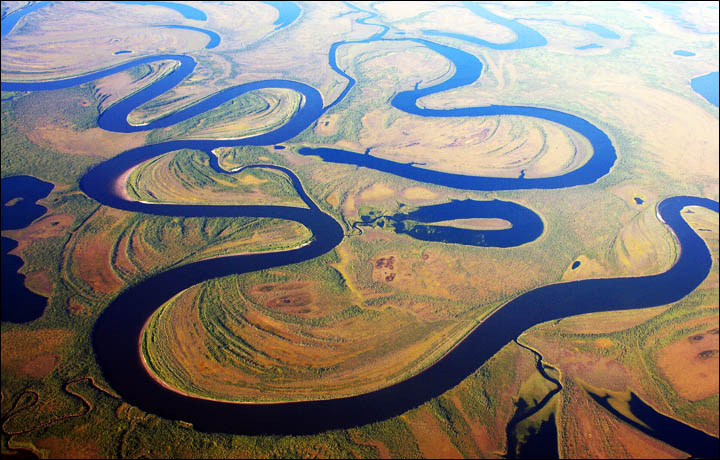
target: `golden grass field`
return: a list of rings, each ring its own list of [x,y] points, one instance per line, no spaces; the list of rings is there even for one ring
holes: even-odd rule
[[[416,374],[445,354],[483,318],[519,294],[553,282],[658,274],[673,265],[678,249],[670,231],[656,219],[656,204],[670,195],[687,194],[718,200],[718,110],[690,89],[689,79],[718,69],[717,12],[701,2],[685,4],[676,18],[643,3],[573,4],[551,9],[535,3],[483,4],[492,13],[532,27],[548,39],[546,47],[496,51],[457,39],[422,35],[425,29],[457,32],[497,43],[513,42],[516,34],[451,2],[351,2],[379,16],[366,25],[355,22],[362,14],[341,3],[301,3],[302,17],[289,27],[275,31],[276,10],[260,2],[201,4],[208,21],[187,20],[173,10],[152,6],[57,2],[25,17],[3,41],[2,81],[39,81],[79,75],[143,56],[187,53],[199,63],[189,79],[129,114],[129,123],[144,125],[233,85],[274,78],[296,80],[319,89],[327,106],[341,93],[347,81],[329,68],[327,54],[333,42],[365,39],[379,30],[372,22],[389,25],[388,38],[420,37],[470,52],[483,62],[483,76],[473,84],[418,100],[420,107],[439,109],[497,104],[544,107],[579,115],[609,134],[619,156],[609,175],[590,185],[553,190],[473,192],[421,183],[350,165],[327,163],[295,153],[301,147],[340,148],[439,171],[500,177],[550,177],[576,170],[594,153],[586,139],[563,126],[528,117],[422,118],[402,113],[387,103],[397,92],[439,84],[456,70],[448,61],[416,43],[389,40],[339,46],[336,63],[357,81],[349,96],[279,151],[269,147],[217,148],[213,153],[227,171],[252,164],[276,164],[293,170],[314,202],[344,225],[345,240],[318,260],[204,282],[180,293],[147,320],[140,348],[147,370],[167,387],[198,397],[243,402],[295,401],[349,396],[378,389]],[[512,342],[454,389],[398,417],[359,427],[307,436],[266,437],[200,433],[183,421],[165,420],[121,400],[105,382],[92,350],[91,335],[97,316],[128,286],[171,267],[211,257],[294,248],[308,243],[313,235],[298,223],[276,219],[155,218],[100,206],[81,192],[77,183],[88,168],[133,147],[175,139],[238,138],[269,131],[286,122],[304,102],[296,92],[274,89],[251,92],[177,126],[132,134],[107,133],[95,125],[96,114],[175,69],[175,62],[161,61],[64,91],[3,95],[2,177],[27,173],[57,185],[41,203],[49,212],[26,228],[1,233],[20,242],[13,254],[23,257],[27,288],[50,299],[44,316],[28,324],[2,323],[2,454],[23,449],[44,458],[150,457],[501,458],[508,454],[507,426],[522,402],[536,405],[554,386],[535,369],[535,355]],[[564,387],[541,412],[517,425],[518,439],[554,416],[560,458],[684,458],[688,455],[625,424],[593,401],[588,392],[608,395],[625,415],[630,391],[661,413],[718,437],[718,214],[694,207],[682,215],[708,244],[714,261],[709,276],[693,293],[676,303],[640,310],[582,315],[539,325],[523,333],[518,341],[537,351]],[[116,186],[127,197],[148,202],[305,206],[283,173],[256,167],[231,176],[212,172],[204,152],[176,150],[129,170]],[[536,241],[509,250],[423,242],[384,227],[354,227],[369,209],[386,216],[421,206],[466,199],[514,201],[541,215],[546,232]],[[435,223],[473,229],[507,229],[509,222],[488,217]],[[207,50],[204,33],[152,26],[165,24],[191,25],[211,29],[223,37],[219,48]],[[599,23],[621,36],[608,40],[578,26]],[[671,53],[677,49],[693,50],[698,56],[683,59]],[[3,13],[22,7],[24,2],[3,2]],[[602,48],[577,50],[590,42]]]
[[[179,153],[171,152],[141,165],[130,174],[128,181],[128,193],[144,201],[155,202],[191,203],[232,203],[246,205],[277,205],[301,207],[307,207],[292,187],[288,177],[283,173],[275,170],[258,168],[248,169],[234,175],[209,174],[208,157],[202,152],[189,153],[185,152]],[[184,173],[192,167],[192,172],[201,171],[203,182],[198,182],[195,177]]]

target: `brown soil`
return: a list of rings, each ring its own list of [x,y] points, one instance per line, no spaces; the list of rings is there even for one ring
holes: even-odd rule
[[[446,433],[440,426],[437,420],[425,405],[402,416],[406,421],[424,458],[437,458],[452,459],[463,458],[463,456],[454,445]]]
[[[145,132],[131,133],[115,133],[96,128],[80,131],[76,131],[70,128],[55,126],[42,126],[32,130],[24,129],[23,132],[30,141],[38,145],[44,146],[61,153],[102,157],[109,158],[129,149],[143,145],[146,136]]]
[[[86,313],[85,306],[79,303],[74,299],[70,299],[68,303],[68,307],[67,308],[69,312],[75,315],[86,315]]]
[[[431,225],[436,226],[449,226],[459,228],[477,230],[499,230],[512,228],[512,223],[506,220],[498,218],[471,218],[467,219],[456,219],[436,222],[432,222]]]
[[[3,231],[4,236],[11,238],[19,242],[17,247],[10,253],[20,256],[25,248],[37,240],[42,239],[60,236],[65,234],[74,221],[74,217],[68,214],[50,214],[41,218],[24,229]]]
[[[25,282],[25,286],[32,291],[46,297],[51,297],[54,289],[54,283],[52,282],[48,273],[43,271],[36,271],[26,275]]]
[[[21,376],[35,374],[49,367],[47,359],[42,357],[52,356],[59,357],[58,353],[62,347],[70,341],[74,333],[68,330],[60,329],[41,329],[39,330],[15,330],[2,333],[1,338],[2,348],[1,346],[2,367],[3,373],[7,372],[14,375]],[[39,361],[33,362],[39,357]]]
[[[373,281],[378,281],[383,280],[387,283],[390,283],[394,281],[398,275],[397,271],[395,270],[396,256],[394,255],[388,255],[383,257],[379,257],[373,261],[371,260],[372,266],[373,264],[372,277]]]
[[[59,355],[51,354],[45,354],[47,355],[42,355],[30,360],[21,367],[20,373],[26,375],[32,378],[41,378],[47,375],[55,369],[61,361],[61,357]]]
[[[715,328],[703,333],[695,333],[682,338],[660,350],[657,355],[657,362],[662,372],[667,378],[679,395],[691,401],[697,401],[718,393],[719,382],[718,369],[718,361],[719,337]],[[711,318],[705,318],[708,324],[717,323],[718,319],[715,315]]]
[[[448,396],[470,428],[470,435],[473,442],[481,452],[493,452],[493,446],[488,434],[487,430],[472,419],[470,417],[464,409],[460,400],[456,394],[450,394]]]
[[[114,239],[109,236],[122,222],[129,214],[125,211],[102,207],[88,219],[88,223],[102,225],[102,231],[95,233],[87,232],[77,233],[72,248],[70,268],[72,275],[87,283],[94,291],[104,294],[116,292],[123,287],[124,283],[115,273],[111,265],[111,261]]]
[[[268,307],[275,309],[289,307],[299,307],[307,305],[312,302],[312,298],[309,292],[297,292],[299,293],[287,294],[271,299],[264,304]]]
[[[560,428],[562,442],[560,446],[560,458],[684,458],[683,453],[643,433],[618,419],[592,400],[588,395],[573,382],[568,382],[563,391],[563,422]]]
[[[417,186],[415,187],[410,187],[403,190],[402,195],[407,200],[415,202],[420,201],[424,201],[436,199],[439,195],[426,188]]]
[[[376,440],[364,440],[358,439],[356,434],[352,430],[348,430],[349,437],[355,444],[370,446],[376,449],[377,453],[377,458],[384,459],[391,459],[391,454],[388,448],[385,444],[380,441]]]
[[[250,291],[260,303],[269,308],[283,311],[284,313],[305,315],[311,313],[317,309],[314,305],[314,298],[309,288],[312,283],[302,282],[289,282],[277,284],[262,284],[254,286]]]
[[[87,438],[83,437],[82,442],[78,442],[78,439],[72,436],[65,439],[54,437],[46,438],[38,441],[34,441],[35,446],[48,451],[48,458],[68,459],[97,458],[103,457],[97,446]],[[73,431],[74,433],[83,427],[79,427]]]
[[[559,339],[555,340],[536,334],[530,333],[522,336],[523,340],[535,348],[542,351],[546,361],[556,364],[568,378],[579,378],[592,385],[616,391],[624,391],[631,383],[631,376],[626,368],[616,360],[607,358],[594,353],[582,351],[570,341]],[[608,345],[603,342],[597,343],[592,339],[593,346]],[[586,341],[578,339],[578,345]]]

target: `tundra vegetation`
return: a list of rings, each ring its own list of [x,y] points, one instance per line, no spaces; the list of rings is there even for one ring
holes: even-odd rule
[[[199,63],[190,78],[131,113],[128,122],[142,125],[177,111],[230,86],[273,78],[297,80],[319,89],[327,106],[340,95],[347,81],[329,67],[327,53],[334,42],[363,40],[379,30],[372,22],[391,26],[388,38],[421,37],[475,54],[483,63],[483,77],[470,85],[420,99],[419,106],[437,109],[497,104],[545,107],[584,117],[609,135],[619,155],[611,172],[591,185],[561,189],[477,192],[427,184],[360,167],[331,163],[296,153],[300,147],[340,148],[435,170],[501,177],[550,177],[578,169],[594,152],[585,138],[562,126],[528,117],[428,118],[405,114],[387,103],[397,92],[439,83],[456,70],[447,60],[414,42],[394,41],[346,44],[337,49],[337,65],[357,81],[349,95],[280,149],[270,146],[221,147],[212,151],[225,171],[249,165],[279,165],[294,171],[312,200],[344,226],[345,238],[331,253],[303,263],[211,280],[187,289],[159,308],[146,324],[139,348],[148,371],[167,386],[187,394],[226,401],[263,402],[334,398],[369,392],[406,379],[436,362],[487,316],[520,293],[561,281],[647,275],[663,272],[673,265],[678,249],[674,237],[656,217],[656,203],[671,195],[696,195],[718,200],[718,109],[692,91],[689,79],[718,69],[717,10],[702,2],[683,5],[677,17],[642,3],[564,5],[561,10],[536,4],[485,5],[491,13],[519,20],[547,37],[547,46],[516,50],[495,50],[455,38],[423,35],[426,29],[461,33],[501,44],[515,40],[511,30],[470,13],[461,3],[352,2],[379,15],[364,25],[355,21],[363,14],[344,4],[303,3],[299,20],[275,32],[276,9],[260,2],[203,5],[208,28],[222,35],[220,47],[206,50],[207,35],[190,30],[148,26],[196,23],[169,9],[152,6],[58,2],[27,15],[3,41],[2,81],[42,81],[80,75],[142,56],[186,53]],[[631,392],[662,413],[718,437],[718,216],[698,207],[682,214],[712,250],[711,273],[698,289],[679,302],[647,309],[582,315],[541,324],[523,333],[452,390],[397,417],[358,427],[306,436],[250,436],[202,433],[183,421],[166,420],[126,403],[105,383],[90,340],[99,313],[123,290],[169,268],[212,257],[296,248],[313,239],[309,230],[296,222],[265,218],[187,218],[140,215],[100,205],[80,191],[79,180],[92,167],[133,147],[180,139],[242,138],[276,129],[305,103],[294,91],[271,89],[249,92],[203,114],[167,128],[123,135],[99,129],[96,116],[109,106],[174,71],[176,61],[159,61],[68,89],[44,92],[3,92],[1,177],[28,174],[56,185],[41,203],[48,213],[24,229],[1,232],[18,242],[28,289],[49,298],[43,317],[25,324],[2,323],[2,453],[9,455],[19,450],[45,457],[402,457],[501,457],[509,453],[507,427],[520,408],[534,408],[555,388],[536,368],[537,352],[562,388],[540,411],[517,424],[515,438],[521,445],[546,422],[555,425],[560,457],[688,457],[680,451],[625,424],[592,400],[590,392],[627,400]],[[212,170],[207,152],[179,149],[141,164],[128,175],[123,189],[131,199],[165,203],[306,206],[284,173],[255,167],[230,176]],[[539,240],[514,248],[489,248],[418,241],[387,226],[359,227],[357,223],[423,206],[465,199],[502,199],[526,206],[541,216],[546,228]],[[505,228],[505,220],[444,221],[460,228]],[[608,39],[579,26],[598,23],[620,36]],[[2,2],[3,17],[26,3]],[[694,58],[672,55],[675,48],[695,51]],[[601,47],[576,49],[591,42]]]

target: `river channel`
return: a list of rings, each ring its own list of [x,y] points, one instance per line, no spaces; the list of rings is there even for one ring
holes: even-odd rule
[[[246,145],[274,145],[290,140],[311,125],[350,91],[355,81],[337,67],[335,52],[340,46],[357,41],[333,43],[328,56],[329,65],[349,80],[339,99],[326,104],[318,90],[301,82],[286,80],[264,80],[228,88],[189,107],[143,126],[130,125],[126,118],[133,109],[175,87],[193,73],[197,62],[187,55],[160,55],[133,60],[116,66],[69,79],[34,83],[2,82],[2,91],[45,91],[75,86],[154,61],[173,60],[179,63],[175,71],[110,107],[99,116],[98,123],[102,129],[118,132],[144,131],[169,126],[203,113],[249,91],[267,88],[287,88],[304,95],[304,104],[286,124],[267,133],[236,140],[186,140],[147,145],[127,151],[92,168],[79,182],[83,192],[105,206],[146,214],[189,217],[267,217],[298,221],[315,235],[311,243],[300,248],[272,253],[238,255],[201,261],[170,269],[130,287],[116,298],[101,314],[93,332],[93,345],[105,378],[126,402],[163,417],[191,422],[197,430],[249,434],[305,434],[366,424],[397,416],[438,396],[460,383],[522,332],[542,322],[585,313],[650,307],[675,302],[693,291],[707,277],[713,260],[705,243],[682,218],[681,211],[685,206],[700,206],[718,212],[718,202],[698,197],[670,197],[657,204],[657,217],[671,229],[681,250],[673,267],[665,273],[642,277],[586,280],[546,285],[518,296],[490,315],[437,363],[405,381],[366,394],[330,400],[258,404],[220,402],[186,396],[163,387],[148,374],[142,362],[138,345],[144,324],[154,311],[181,291],[212,278],[255,271],[309,260],[333,250],[344,238],[343,227],[313,202],[294,173],[285,167],[270,166],[287,174],[308,208],[269,206],[152,204],[127,200],[116,189],[118,179],[129,169],[165,153],[183,149],[201,150],[214,159],[213,148]],[[439,110],[418,108],[417,99],[470,84],[482,77],[482,61],[465,51],[419,38],[393,39],[411,41],[443,56],[454,64],[455,73],[438,85],[398,93],[390,102],[396,109],[424,117],[473,117],[503,115],[522,115],[559,123],[585,137],[593,147],[593,156],[582,166],[564,175],[546,178],[494,178],[445,173],[343,150],[299,148],[298,153],[317,156],[327,162],[348,163],[427,183],[468,190],[551,189],[589,184],[610,173],[616,159],[615,146],[602,130],[579,116],[547,108],[497,105]],[[469,204],[457,216],[449,216],[446,208],[441,219],[425,215],[433,209],[419,209],[415,217],[424,222],[473,217],[502,217],[518,213],[519,204],[494,200]],[[518,244],[529,244],[543,232],[542,221],[531,210],[529,214],[523,214],[533,225],[513,225],[512,229],[493,232],[511,231]],[[502,25],[516,29],[517,41],[494,49],[511,49],[544,45],[546,40],[514,21],[503,20]],[[362,42],[382,41],[387,28]],[[218,171],[230,174],[215,162],[211,166]],[[432,30],[432,35],[451,35]]]

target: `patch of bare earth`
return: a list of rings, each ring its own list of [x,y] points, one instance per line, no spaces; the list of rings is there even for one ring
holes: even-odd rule
[[[427,407],[424,406],[407,413],[402,416],[406,421],[424,458],[438,458],[453,459],[464,458],[460,452],[454,445],[449,437],[441,427],[436,419]]]
[[[4,231],[3,235],[18,241],[18,246],[10,253],[20,256],[25,248],[37,240],[60,236],[66,233],[74,220],[74,217],[68,214],[52,214],[44,216],[24,229]]]
[[[42,355],[30,360],[22,366],[19,372],[32,378],[41,378],[47,375],[55,369],[61,360],[60,356],[52,354],[45,354],[47,355]]]
[[[104,157],[109,158],[127,150],[143,145],[145,141],[146,134],[142,132],[134,133],[116,133],[103,130],[99,128],[92,128],[80,131],[76,131],[71,128],[53,125],[47,125],[22,130],[31,142],[61,153]]]
[[[41,329],[39,330],[15,330],[2,333],[1,338],[1,352],[3,373],[8,373],[18,376],[29,376],[37,378],[47,374],[59,364],[60,357],[58,353],[63,346],[68,343],[73,335],[72,331],[61,329]]]
[[[54,289],[54,285],[48,273],[44,271],[36,271],[26,275],[25,284],[27,288],[36,293],[46,297],[51,297]]]
[[[667,378],[679,395],[691,401],[697,401],[718,393],[719,384],[718,359],[719,339],[717,325],[719,316],[715,316],[706,320],[707,329],[703,332],[688,334],[680,338],[675,342],[659,350],[657,361],[662,372]]]
[[[68,459],[101,458],[102,456],[97,445],[87,439],[79,440],[73,437],[63,438],[53,437],[49,437],[33,442],[37,447],[48,452],[48,458]]]

